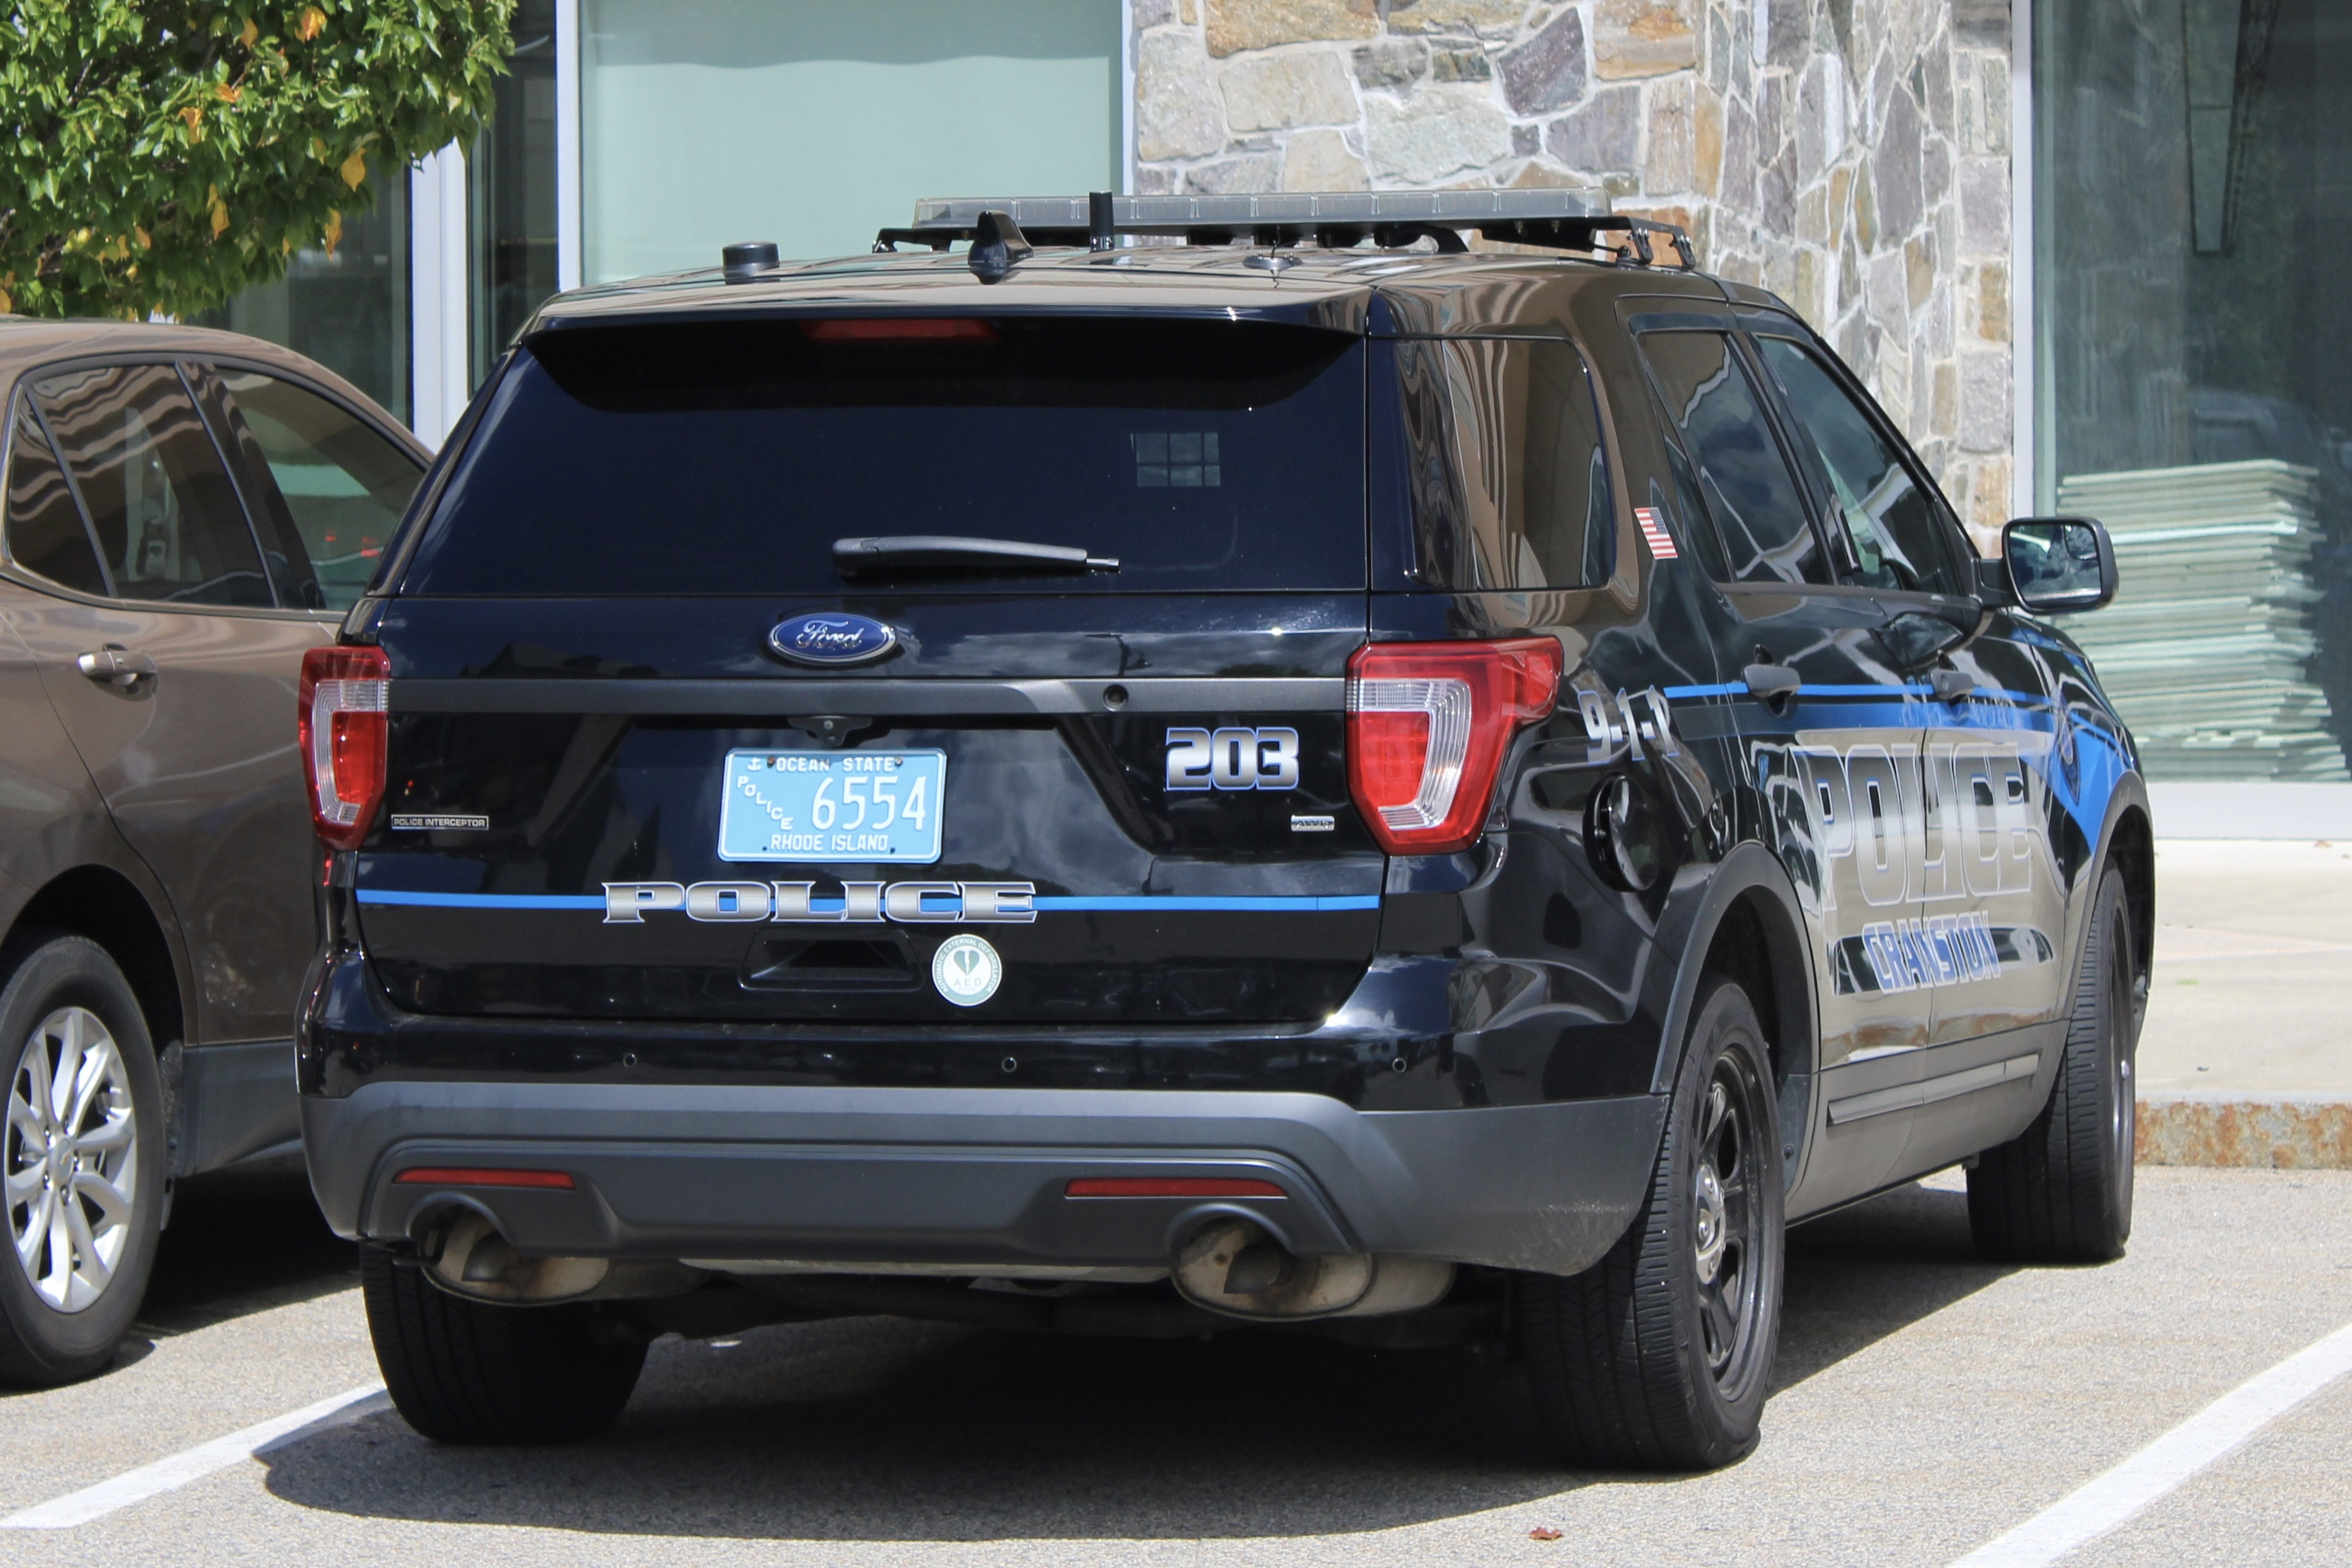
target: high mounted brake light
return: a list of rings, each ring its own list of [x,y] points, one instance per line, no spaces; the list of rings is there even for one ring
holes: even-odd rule
[[[389,674],[389,658],[380,647],[338,647],[312,649],[305,654],[300,674],[298,730],[316,831],[320,840],[336,849],[355,849],[366,836],[386,788]]]
[[[1501,641],[1366,645],[1349,663],[1347,742],[1350,795],[1377,840],[1391,854],[1439,854],[1458,851],[1475,842],[1484,823],[1501,763],[1517,730],[1550,716],[1561,671],[1560,644],[1549,637]]]
[[[942,341],[994,342],[1000,334],[989,321],[974,318],[925,318],[876,317],[814,320],[804,324],[807,339],[816,342],[906,341]]]

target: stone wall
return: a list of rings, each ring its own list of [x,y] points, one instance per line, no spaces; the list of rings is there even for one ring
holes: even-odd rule
[[[1983,543],[2007,513],[2011,467],[2009,0],[1129,0],[1135,29],[1137,190],[1203,192],[1604,184],[1620,207],[1685,224],[1707,268],[1771,288],[1824,331],[1914,440]]]

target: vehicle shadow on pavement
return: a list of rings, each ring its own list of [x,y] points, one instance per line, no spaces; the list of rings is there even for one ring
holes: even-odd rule
[[[180,1182],[132,1340],[179,1333],[358,1286],[357,1248],[333,1235],[319,1212],[299,1157],[215,1172]],[[119,1366],[133,1353],[128,1343]]]
[[[1772,1384],[1776,1391],[1792,1386],[1901,1329],[1987,1287],[2015,1270],[2016,1265],[1988,1262],[1976,1252],[1970,1235],[1964,1192],[1910,1184],[1790,1229],[1782,1331]]]
[[[1591,1480],[1547,1466],[1524,1387],[1514,1370],[1461,1352],[1375,1352],[1271,1333],[1200,1342],[1053,1341],[876,1318],[770,1328],[728,1341],[657,1344],[630,1409],[605,1437],[578,1447],[533,1451],[438,1448],[387,1412],[289,1444],[266,1457],[271,1493],[299,1506],[373,1517],[664,1535],[881,1541],[1282,1536],[1377,1530],[1551,1497]],[[2004,1272],[1969,1253],[1963,1200],[1955,1194],[1905,1189],[1791,1234],[1790,1297],[1777,1381],[1784,1387],[1990,1283]]]

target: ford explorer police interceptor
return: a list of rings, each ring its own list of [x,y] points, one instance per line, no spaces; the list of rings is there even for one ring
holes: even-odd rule
[[[394,1401],[419,1431],[451,1441],[545,1442],[597,1431],[623,1407],[653,1336],[875,1311],[1023,1330],[1157,1336],[1275,1324],[1396,1347],[1483,1340],[1516,1354],[1562,1458],[1612,1466],[1713,1467],[1751,1448],[1776,1348],[1786,1224],[1959,1162],[1981,1246],[2016,1259],[2112,1258],[2130,1228],[2133,1060],[2152,921],[2149,815],[2130,739],[2053,616],[2113,596],[2113,552],[2094,521],[2024,519],[1980,562],[1927,470],[1833,353],[1777,298],[1696,270],[1685,237],[1571,191],[930,202],[863,257],[785,266],[769,245],[730,247],[720,268],[566,294],[531,321],[446,447],[368,595],[305,669],[300,721],[328,865],[298,1058],[311,1179],[333,1226],[363,1243],[368,1316]]]

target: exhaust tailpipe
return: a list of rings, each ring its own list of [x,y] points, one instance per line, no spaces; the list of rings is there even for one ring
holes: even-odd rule
[[[1367,1254],[1348,1254],[1307,1258],[1292,1254],[1257,1224],[1238,1217],[1218,1219],[1199,1231],[1180,1249],[1171,1276],[1179,1293],[1198,1306],[1230,1316],[1265,1320],[1372,1316],[1408,1312],[1434,1304],[1447,1293],[1455,1273],[1452,1263]]]
[[[436,1286],[458,1297],[501,1305],[544,1305],[595,1300],[650,1299],[682,1294],[696,1288],[708,1277],[705,1271],[669,1262],[578,1257],[528,1257],[518,1252],[486,1217],[471,1211],[460,1211],[439,1235],[437,1249],[427,1239],[427,1274]]]

